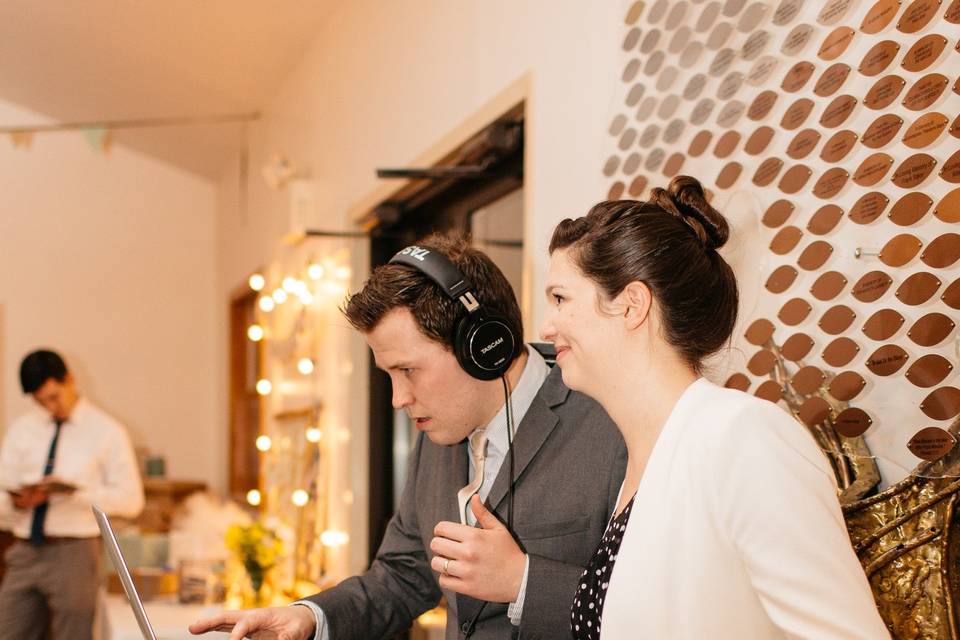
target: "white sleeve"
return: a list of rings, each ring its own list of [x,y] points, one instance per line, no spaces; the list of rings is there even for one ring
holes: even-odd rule
[[[529,571],[530,561],[529,555],[525,555],[525,567],[521,583],[516,601],[509,604],[507,613],[512,625],[519,626],[521,622]]]
[[[324,612],[319,606],[312,602],[307,600],[300,600],[293,603],[291,606],[307,606],[314,614],[316,623],[315,632],[313,636],[313,640],[330,640],[330,635]]]
[[[771,620],[790,638],[809,638],[845,640],[889,638],[889,633],[880,616],[863,569],[852,548],[837,497],[837,486],[827,460],[803,425],[774,404],[753,407],[736,421],[736,438],[723,438],[722,453],[711,458],[719,463],[711,471],[716,518],[726,530],[744,564],[750,580]]]
[[[130,518],[136,517],[142,511],[144,504],[144,491],[136,459],[127,432],[118,424],[114,424],[115,431],[109,439],[109,444],[98,461],[101,467],[100,482],[89,486],[82,487],[70,498],[97,505],[109,515],[115,515]]]

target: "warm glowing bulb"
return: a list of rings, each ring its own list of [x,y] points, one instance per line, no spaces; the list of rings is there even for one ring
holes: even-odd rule
[[[299,372],[304,375],[310,375],[314,370],[314,363],[312,359],[308,358],[301,358],[298,362],[297,367]]]
[[[255,444],[256,448],[261,452],[265,452],[269,451],[272,445],[272,441],[270,437],[266,435],[261,435],[256,439]]]
[[[297,288],[297,280],[290,276],[288,276],[282,279],[282,286],[283,290],[289,293],[295,292]]]
[[[262,498],[261,494],[259,490],[254,489],[247,492],[246,499],[249,505],[254,506],[260,506]]]
[[[279,288],[273,291],[272,297],[274,301],[278,304],[282,304],[286,301],[287,297],[287,293],[283,289]]]
[[[256,384],[256,389],[257,393],[264,396],[270,394],[272,390],[272,384],[269,380],[265,379],[259,379]]]
[[[253,273],[249,278],[248,283],[250,287],[254,291],[261,291],[264,287],[266,283],[264,276],[258,273]]]
[[[258,342],[263,339],[264,335],[264,331],[263,327],[258,324],[254,324],[249,327],[248,326],[247,335],[250,340],[254,342]]]
[[[261,310],[265,312],[271,312],[275,307],[275,302],[273,298],[265,295],[260,298],[258,303]]]
[[[304,306],[310,306],[314,301],[314,296],[308,291],[303,291],[298,295],[300,303]]]
[[[330,547],[337,547],[346,544],[349,540],[349,535],[345,532],[333,530],[327,530],[322,532],[320,537],[322,545]]]
[[[324,275],[324,267],[317,263],[313,263],[308,266],[307,272],[309,277],[314,280],[320,280]]]
[[[298,489],[293,492],[292,497],[292,501],[294,505],[300,507],[304,506],[308,503],[309,499],[309,495],[306,491],[301,489]]]
[[[351,269],[347,266],[341,266],[336,268],[335,273],[336,278],[344,281],[349,279],[351,274]]]
[[[305,435],[307,440],[312,443],[316,443],[320,441],[322,437],[322,433],[320,429],[315,427],[311,427],[306,430]]]

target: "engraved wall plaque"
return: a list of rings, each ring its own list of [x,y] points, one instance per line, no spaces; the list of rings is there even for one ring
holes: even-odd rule
[[[747,0],[726,0],[722,10],[722,14],[727,17],[734,17],[744,8]]]
[[[712,2],[705,6],[700,13],[694,29],[698,32],[704,33],[710,29],[714,24],[720,12],[720,4],[717,2]]]
[[[850,176],[848,172],[841,167],[836,167],[826,171],[818,180],[814,186],[813,192],[816,197],[823,199],[829,199],[836,195],[846,184]]]
[[[917,191],[907,194],[895,203],[888,216],[891,221],[896,224],[902,226],[908,226],[916,223],[925,215],[933,203],[932,199],[924,193]]]
[[[884,272],[875,270],[867,273],[858,280],[853,287],[851,292],[854,298],[861,302],[868,303],[875,302],[883,296],[892,284],[893,280]]]
[[[840,207],[832,204],[828,204],[819,208],[811,218],[807,225],[807,229],[815,235],[825,235],[834,229],[841,220],[844,212]]]
[[[850,67],[843,63],[835,63],[826,69],[817,82],[814,87],[814,93],[821,97],[827,97],[833,95],[843,84],[846,80],[850,72]]]
[[[703,124],[709,117],[715,105],[713,100],[706,98],[700,101],[694,108],[690,116],[690,121],[692,124],[699,125]]]
[[[645,93],[646,87],[645,83],[636,83],[630,90],[625,101],[626,105],[630,107],[636,106]]]
[[[755,375],[760,376],[767,375],[773,368],[776,361],[775,355],[768,350],[764,349],[759,351],[751,357],[747,364],[748,370]]]
[[[792,214],[795,209],[795,205],[790,201],[783,199],[779,199],[770,205],[770,206],[764,214],[761,220],[764,225],[771,228],[776,228],[782,225]]]
[[[876,185],[886,176],[893,164],[893,159],[890,155],[881,152],[872,154],[863,161],[853,175],[853,181],[857,184],[861,186],[867,187]]]
[[[763,2],[753,2],[740,17],[737,24],[738,31],[745,33],[752,31],[758,26],[765,17],[769,8],[767,4]]]
[[[906,363],[910,357],[903,349],[897,345],[884,345],[872,353],[867,359],[865,366],[874,374],[880,376],[888,376],[893,374],[900,370]]]
[[[622,47],[624,51],[631,51],[637,46],[642,32],[640,28],[634,27],[629,30],[623,42]]]
[[[659,72],[663,65],[667,54],[663,50],[658,50],[651,54],[648,58],[643,68],[644,75],[653,76]]]
[[[773,323],[766,319],[761,318],[753,322],[747,329],[745,333],[745,337],[748,342],[756,346],[762,346],[768,342],[772,336],[775,330]]]
[[[922,29],[932,20],[940,6],[942,0],[916,0],[908,5],[898,20],[896,29],[904,33],[914,33]]]
[[[712,133],[706,129],[697,133],[692,140],[688,149],[688,154],[692,157],[699,157],[707,148],[712,138]]]
[[[779,60],[773,56],[765,55],[756,60],[747,75],[746,83],[752,86],[759,86],[765,83],[775,70],[779,64]]]
[[[685,160],[685,155],[679,152],[675,152],[669,156],[662,170],[663,175],[667,177],[672,177],[680,173]]]
[[[891,180],[897,186],[905,189],[909,189],[915,187],[923,182],[933,171],[937,163],[936,159],[925,153],[918,153],[912,155],[906,159],[897,167],[892,176]]]
[[[848,364],[856,357],[860,350],[859,345],[847,336],[842,336],[837,338],[827,345],[821,356],[826,363],[833,367],[842,367]]]
[[[644,129],[639,138],[639,146],[646,148],[652,147],[658,139],[660,135],[660,128],[657,124],[651,123]]]
[[[948,85],[949,81],[945,76],[937,73],[932,73],[923,77],[914,84],[908,91],[902,102],[903,106],[914,111],[918,111],[925,110],[936,102],[941,96]]]
[[[668,30],[676,29],[682,22],[687,10],[687,2],[676,2],[671,9],[668,15],[664,26]]]
[[[833,100],[825,109],[819,121],[822,126],[829,128],[834,128],[843,124],[850,116],[853,112],[857,104],[857,99],[849,95],[841,95]]]
[[[828,0],[820,11],[817,17],[817,22],[822,25],[827,26],[831,26],[837,23],[845,16],[854,0]]]
[[[903,266],[909,262],[919,253],[922,243],[917,237],[910,234],[900,234],[888,241],[881,250],[878,257],[885,265],[893,267],[898,267]]]
[[[685,100],[693,101],[699,97],[707,83],[707,79],[705,75],[701,74],[696,74],[691,77],[684,89],[682,96]]]
[[[633,25],[638,19],[643,10],[645,3],[638,0],[631,5],[625,17],[625,25]]]
[[[634,174],[639,169],[642,159],[639,153],[634,152],[629,155],[624,162],[622,168],[624,175],[629,176]]]
[[[753,156],[763,152],[772,139],[774,131],[770,127],[763,126],[752,132],[744,145],[743,150]]]
[[[788,24],[796,18],[802,8],[803,0],[781,0],[774,13],[772,20],[773,24],[777,26],[783,26]]]
[[[746,105],[742,102],[734,100],[724,105],[717,117],[717,122],[721,127],[728,128],[734,126],[746,110]]]
[[[877,220],[886,208],[889,201],[886,195],[881,192],[873,191],[875,192],[869,192],[860,197],[850,210],[849,216],[852,221],[857,224],[864,225],[869,224]]]
[[[960,115],[958,115],[951,124],[949,131],[950,135],[960,139]]]
[[[883,40],[872,47],[864,56],[857,70],[863,75],[870,77],[876,76],[888,68],[898,54],[901,46],[894,40]]]
[[[653,96],[648,96],[643,99],[639,106],[635,115],[635,119],[639,122],[644,122],[648,120],[655,110],[659,100]]]
[[[849,130],[841,130],[833,135],[825,144],[820,154],[820,158],[826,162],[833,163],[838,162],[844,159],[854,147],[858,139],[857,133]]]
[[[631,82],[636,76],[640,68],[640,61],[636,59],[631,59],[625,66],[621,78],[623,82]]]
[[[793,194],[798,192],[805,186],[812,174],[811,169],[805,165],[796,165],[787,170],[782,176],[778,185],[781,191],[788,194]]]
[[[610,135],[614,136],[618,136],[624,129],[627,123],[627,117],[622,114],[617,114],[612,121],[608,131]]]
[[[714,155],[719,158],[725,158],[732,154],[735,150],[740,141],[741,137],[740,133],[733,131],[728,131],[720,137],[714,149]]]
[[[668,49],[669,53],[676,55],[682,52],[689,43],[692,35],[692,28],[688,26],[682,26],[674,32],[668,45]]]
[[[900,0],[879,0],[870,9],[865,16],[860,27],[860,31],[869,34],[877,34],[888,26],[896,15],[900,7]]]
[[[656,49],[661,37],[661,31],[657,29],[653,29],[647,33],[640,45],[640,53],[649,54]]]
[[[718,77],[727,73],[736,58],[736,51],[729,48],[724,48],[717,52],[707,71],[707,76]]]
[[[901,62],[901,66],[907,71],[914,72],[919,72],[925,70],[937,61],[945,49],[948,42],[946,38],[939,34],[928,34],[920,39],[912,45],[905,55]]]
[[[766,90],[757,95],[747,111],[747,117],[754,121],[759,121],[765,117],[776,103],[779,94],[771,90]]]
[[[610,177],[616,172],[620,165],[620,160],[619,156],[614,155],[609,157],[605,163],[603,167],[603,173],[606,177]]]
[[[812,63],[805,61],[800,61],[790,68],[784,77],[781,86],[782,90],[792,93],[800,90],[808,82],[816,67]]]
[[[872,314],[867,320],[862,328],[863,333],[872,340],[879,341],[886,341],[898,332],[905,321],[903,317],[895,310],[887,308],[888,309],[882,309]]]
[[[765,288],[772,293],[777,294],[782,293],[788,289],[793,283],[798,275],[798,271],[790,265],[781,265],[772,272],[765,283]]]
[[[678,61],[679,66],[683,68],[691,68],[697,63],[704,49],[704,44],[696,40],[693,40],[685,47]]]
[[[818,57],[826,61],[831,61],[836,59],[843,54],[852,41],[856,32],[851,28],[846,26],[842,26],[837,28],[826,37],[821,46],[818,52]]]
[[[658,110],[658,115],[661,119],[666,120],[673,116],[677,109],[680,105],[681,101],[679,97],[675,95],[668,95],[662,101]]]
[[[953,365],[945,358],[938,354],[928,354],[923,356],[911,365],[904,376],[914,385],[923,388],[929,388],[941,383],[953,371]]]
[[[720,84],[717,91],[717,98],[721,100],[729,100],[734,96],[743,84],[744,78],[742,73],[735,71],[727,75]]]
[[[648,182],[647,176],[642,175],[638,175],[631,183],[628,188],[628,192],[632,197],[637,198],[643,193],[647,186]]]
[[[881,148],[887,144],[896,136],[903,124],[903,120],[895,114],[884,114],[871,123],[861,136],[861,140],[864,145],[872,149],[877,149]]]
[[[853,322],[856,317],[855,313],[850,307],[840,304],[830,308],[823,315],[818,322],[818,326],[826,333],[830,335],[838,335],[846,331]]]
[[[637,137],[637,133],[635,129],[629,128],[624,132],[619,141],[618,145],[620,149],[625,151],[631,147],[635,142]]]
[[[946,386],[938,388],[921,401],[920,408],[925,414],[932,419],[939,420],[949,420],[955,417],[960,411],[960,390],[949,386]]]
[[[748,377],[741,373],[736,373],[731,375],[724,384],[725,387],[745,392],[749,389],[751,383]]]
[[[797,263],[802,269],[809,271],[813,271],[818,269],[826,263],[833,251],[832,246],[823,240],[818,240],[813,242],[803,250],[798,258]]]
[[[807,366],[798,370],[791,378],[791,386],[798,392],[804,395],[808,395],[817,391],[825,380],[825,376],[821,370],[813,366]],[[802,420],[808,424],[817,424],[826,419],[830,414],[830,407],[822,398],[814,397],[803,404],[800,409],[799,414]]]
[[[811,294],[817,299],[823,301],[828,301],[837,297],[843,290],[847,283],[847,278],[837,271],[827,271],[819,276],[810,289]]]
[[[884,109],[893,103],[902,91],[905,85],[905,79],[895,75],[891,75],[883,78],[876,82],[867,93],[864,98],[864,103],[866,107],[874,110],[880,110]]]
[[[927,461],[934,462],[944,457],[955,447],[956,439],[947,431],[938,427],[927,427],[917,432],[908,442],[907,447],[915,456]]]
[[[758,186],[766,186],[773,182],[779,173],[783,165],[783,161],[778,158],[769,158],[761,163],[757,169],[752,179],[753,183]]]
[[[939,174],[940,177],[944,180],[951,183],[960,183],[960,151],[956,151],[951,157],[946,160]]]
[[[900,285],[894,295],[903,303],[912,306],[923,304],[933,296],[941,285],[941,281],[934,275],[926,272],[919,272],[911,275]]]
[[[608,191],[606,200],[618,200],[621,198],[624,191],[624,183],[619,180],[613,183]]]
[[[772,380],[766,380],[758,387],[755,393],[756,397],[775,403],[779,402],[783,395],[783,391],[779,384]]]
[[[785,303],[778,313],[778,318],[785,324],[791,326],[795,326],[803,322],[813,309],[808,302],[801,298],[793,298]]]
[[[814,341],[807,335],[803,333],[798,333],[791,336],[785,341],[781,347],[781,353],[788,361],[796,362],[804,358],[814,346]]]
[[[673,144],[678,141],[686,127],[686,121],[681,119],[673,119],[668,125],[664,131],[663,137],[664,143]]]
[[[907,337],[920,346],[929,347],[935,346],[943,342],[953,331],[955,324],[948,316],[938,312],[932,312],[921,317],[908,329]]]
[[[802,230],[794,226],[786,226],[777,233],[772,240],[769,246],[770,250],[775,254],[780,255],[784,255],[792,251],[797,245],[801,239],[803,234]]]
[[[647,19],[650,24],[654,24],[660,21],[666,13],[669,6],[669,0],[657,0],[651,7],[650,11],[648,13]]]
[[[654,171],[662,164],[666,157],[666,154],[664,150],[658,148],[651,151],[646,160],[644,166],[649,171]]]
[[[960,24],[960,0],[953,0],[945,12],[943,17],[945,21],[954,24]]]
[[[842,401],[849,401],[859,395],[866,386],[866,380],[856,372],[852,371],[845,371],[835,376],[830,382],[828,388],[828,392],[836,399]]]
[[[914,149],[922,149],[932,144],[939,139],[947,127],[949,120],[946,116],[936,112],[929,112],[919,117],[907,130],[904,135],[902,140],[905,145]]]
[[[838,414],[834,420],[834,426],[838,433],[847,438],[855,438],[864,434],[872,424],[873,421],[867,413],[861,409],[856,407],[849,407]]]
[[[810,154],[816,146],[820,139],[820,133],[813,129],[805,129],[796,135],[787,147],[786,154],[790,157],[798,160],[803,158]]]
[[[743,167],[739,162],[729,162],[720,171],[715,182],[718,187],[722,189],[727,189],[734,185],[741,175]]]
[[[960,188],[957,188],[945,195],[938,204],[934,212],[935,217],[945,222],[951,223],[960,222]]]
[[[673,66],[668,66],[662,70],[662,71],[657,78],[656,83],[656,89],[660,92],[665,92],[672,87],[678,76],[678,68]],[[680,99],[675,96],[672,96],[678,100]]]
[[[766,48],[770,40],[770,34],[765,31],[758,31],[751,34],[744,43],[741,49],[740,55],[744,60],[751,61],[758,57]]]
[[[815,31],[814,27],[808,24],[800,24],[793,28],[784,39],[780,50],[783,55],[790,56],[795,56],[801,53],[806,47],[810,41]]]
[[[921,260],[930,267],[937,268],[946,268],[955,264],[960,257],[960,235],[953,233],[946,233],[939,236],[929,243],[924,249],[921,255]]]
[[[813,100],[805,98],[801,98],[789,106],[785,112],[781,120],[781,125],[784,129],[791,130],[796,129],[804,123],[810,114],[814,106]]]

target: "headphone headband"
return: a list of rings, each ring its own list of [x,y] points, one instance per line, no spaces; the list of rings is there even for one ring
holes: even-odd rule
[[[473,283],[465,276],[459,270],[449,258],[431,248],[412,245],[401,250],[390,259],[389,264],[403,264],[414,268],[426,275],[439,286],[446,295],[455,301],[461,302],[468,312],[472,313],[480,308],[475,296]]]

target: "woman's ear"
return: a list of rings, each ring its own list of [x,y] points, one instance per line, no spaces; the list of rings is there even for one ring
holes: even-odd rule
[[[652,295],[647,285],[639,281],[633,281],[627,285],[621,293],[620,296],[624,305],[624,317],[627,322],[627,329],[635,329],[644,323],[649,316],[652,303]]]

